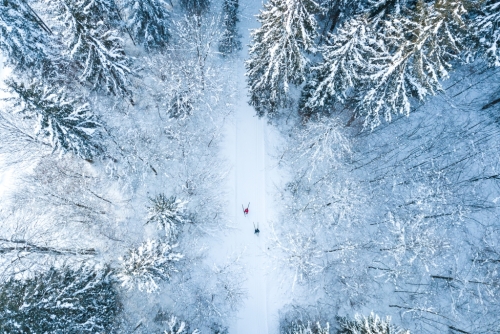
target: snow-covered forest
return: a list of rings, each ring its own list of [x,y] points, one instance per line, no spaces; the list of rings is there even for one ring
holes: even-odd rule
[[[0,0],[0,333],[283,334],[500,333],[500,0],[100,0]]]

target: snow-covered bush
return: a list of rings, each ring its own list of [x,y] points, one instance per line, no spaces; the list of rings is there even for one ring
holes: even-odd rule
[[[347,135],[343,130],[343,126],[338,118],[332,117],[313,117],[304,125],[299,125],[292,130],[294,138],[289,141],[285,154],[288,158],[286,162],[289,168],[300,174],[304,173],[304,178],[308,181],[312,181],[316,177],[323,176],[324,173],[330,173],[334,170],[341,168],[343,161],[350,153],[352,145]],[[302,159],[306,159],[309,163],[306,165],[302,165]]]
[[[173,277],[171,283],[162,288],[162,294],[168,295],[177,305],[176,314],[182,314],[185,319],[189,319],[189,323],[198,328],[202,333],[227,334],[228,321],[243,304],[247,295],[244,285],[246,278],[244,274],[244,267],[239,258],[228,258],[226,261],[209,266],[197,259],[189,259],[186,254],[186,268],[190,270],[184,270]]]
[[[120,281],[122,286],[128,289],[138,288],[141,291],[145,291],[151,293],[159,289],[158,283],[171,278],[172,274],[179,271],[175,263],[179,261],[183,258],[182,254],[173,251],[177,245],[171,245],[163,241],[149,240],[140,245],[139,247],[128,250],[127,254],[120,258],[121,262],[121,266],[118,271],[117,276]]]
[[[147,223],[152,223],[157,225],[161,229],[165,229],[165,234],[168,240],[174,240],[177,236],[184,223],[189,222],[186,217],[185,206],[187,202],[176,198],[175,196],[168,197],[164,194],[161,194],[149,199],[150,206],[148,208],[148,212]]]
[[[410,334],[410,331],[399,328],[391,323],[391,318],[387,316],[384,320],[377,315],[372,313],[367,317],[359,314],[355,315],[355,319],[351,320],[344,318],[339,319],[340,328],[338,333],[341,334]]]
[[[77,269],[64,268],[58,269],[51,268],[48,272],[36,275],[32,278],[21,281],[11,278],[0,285],[0,332],[5,333],[108,333],[115,332],[115,320],[120,308],[110,269],[106,268],[81,267]]]

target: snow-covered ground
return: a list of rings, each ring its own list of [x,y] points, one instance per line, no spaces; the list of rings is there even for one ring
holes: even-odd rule
[[[247,295],[244,305],[239,312],[238,317],[229,332],[234,333],[268,333],[267,282],[269,278],[266,269],[265,253],[269,230],[266,213],[266,180],[265,157],[266,151],[264,139],[264,120],[256,118],[252,108],[246,104],[245,97],[239,99],[235,118],[235,132],[226,138],[233,145],[228,145],[229,152],[232,151],[232,155],[228,159],[234,167],[234,172],[230,182],[233,188],[229,193],[232,198],[230,211],[234,215],[232,220],[236,223],[236,230],[226,238],[224,245],[228,252],[241,254],[241,264],[245,268],[246,280],[244,285]],[[244,216],[242,206],[246,206],[250,203],[248,216]],[[262,232],[258,235],[254,234],[254,223]]]
[[[263,5],[258,1],[253,0],[241,4],[241,15],[240,30],[242,34],[243,49],[234,61],[236,80],[238,85],[233,121],[228,123],[224,147],[225,157],[233,169],[228,179],[228,214],[235,227],[221,242],[221,252],[217,256],[240,255],[240,264],[244,269],[245,280],[243,286],[247,296],[235,319],[232,319],[229,331],[232,334],[278,333],[278,312],[283,302],[283,293],[278,290],[276,273],[268,260],[271,232],[270,222],[273,217],[273,179],[277,177],[274,160],[269,153],[277,133],[276,129],[266,123],[265,119],[259,119],[248,101],[244,62],[248,57],[248,45],[250,41],[250,30],[258,26],[255,16]],[[242,209],[249,204],[249,214],[245,216]],[[259,228],[260,234],[254,234],[254,226]]]

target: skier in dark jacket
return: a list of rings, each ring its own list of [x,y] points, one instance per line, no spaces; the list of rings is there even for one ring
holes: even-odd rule
[[[260,232],[259,227],[259,226],[258,222],[256,227],[255,223],[253,223],[254,225],[254,234],[256,234],[258,236]]]

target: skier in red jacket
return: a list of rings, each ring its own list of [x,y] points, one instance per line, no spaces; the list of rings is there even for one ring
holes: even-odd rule
[[[242,204],[242,208],[243,210],[244,216],[248,215],[249,211],[249,207],[250,203],[249,202],[246,208],[245,209]]]

